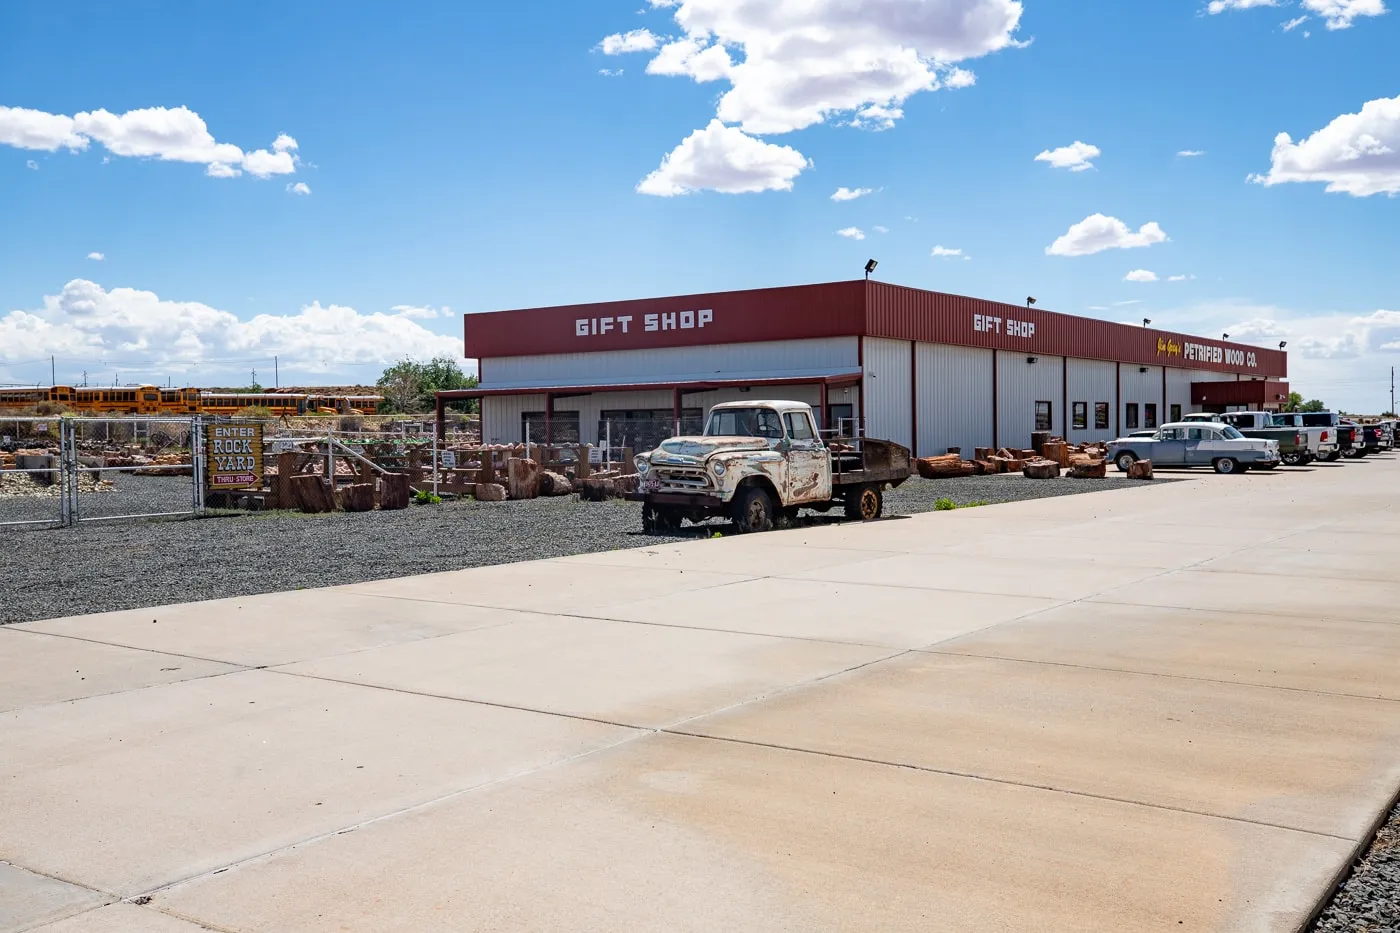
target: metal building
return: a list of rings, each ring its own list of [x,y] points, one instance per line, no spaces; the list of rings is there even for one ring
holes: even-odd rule
[[[770,396],[812,403],[824,427],[863,426],[867,434],[908,444],[920,457],[979,446],[1028,446],[1034,430],[1050,430],[1074,442],[1109,439],[1205,410],[1276,408],[1288,395],[1286,352],[876,282],[858,281],[474,314],[464,317],[466,356],[479,361],[480,387],[441,395],[438,402],[480,397],[485,442],[630,443],[643,447],[656,434],[698,430],[709,407],[721,402]]]

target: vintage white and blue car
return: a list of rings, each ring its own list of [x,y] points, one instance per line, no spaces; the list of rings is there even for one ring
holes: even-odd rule
[[[1107,458],[1113,461],[1119,470],[1126,472],[1137,460],[1150,460],[1155,467],[1184,467],[1207,466],[1222,474],[1240,473],[1252,468],[1266,470],[1275,468],[1280,462],[1279,444],[1276,440],[1247,438],[1232,426],[1221,423],[1190,422],[1165,424],[1150,437],[1132,436],[1115,440],[1108,444]]]

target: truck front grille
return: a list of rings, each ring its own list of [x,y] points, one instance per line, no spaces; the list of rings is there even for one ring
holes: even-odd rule
[[[687,491],[695,491],[709,489],[710,485],[708,476],[704,470],[699,468],[675,467],[659,467],[655,469],[660,486],[664,489]]]

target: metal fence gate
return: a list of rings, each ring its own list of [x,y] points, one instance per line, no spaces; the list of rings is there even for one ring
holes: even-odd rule
[[[134,416],[103,418],[6,418],[0,422],[0,447],[10,453],[0,474],[0,527],[69,527],[91,522],[196,515],[204,513],[204,421],[199,417]]]

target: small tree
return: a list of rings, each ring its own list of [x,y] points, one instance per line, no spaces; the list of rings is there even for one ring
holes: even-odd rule
[[[1282,409],[1285,412],[1298,412],[1301,408],[1304,402],[1302,395],[1297,392],[1290,392],[1287,400]]]
[[[426,362],[404,359],[386,369],[377,382],[377,386],[385,395],[386,405],[392,412],[407,413],[420,413],[434,410],[436,392],[473,388],[478,384],[477,378],[464,372],[455,360],[445,357],[439,357]]]
[[[1322,412],[1327,410],[1325,403],[1317,399],[1312,399],[1301,405],[1300,411],[1305,412]]]

